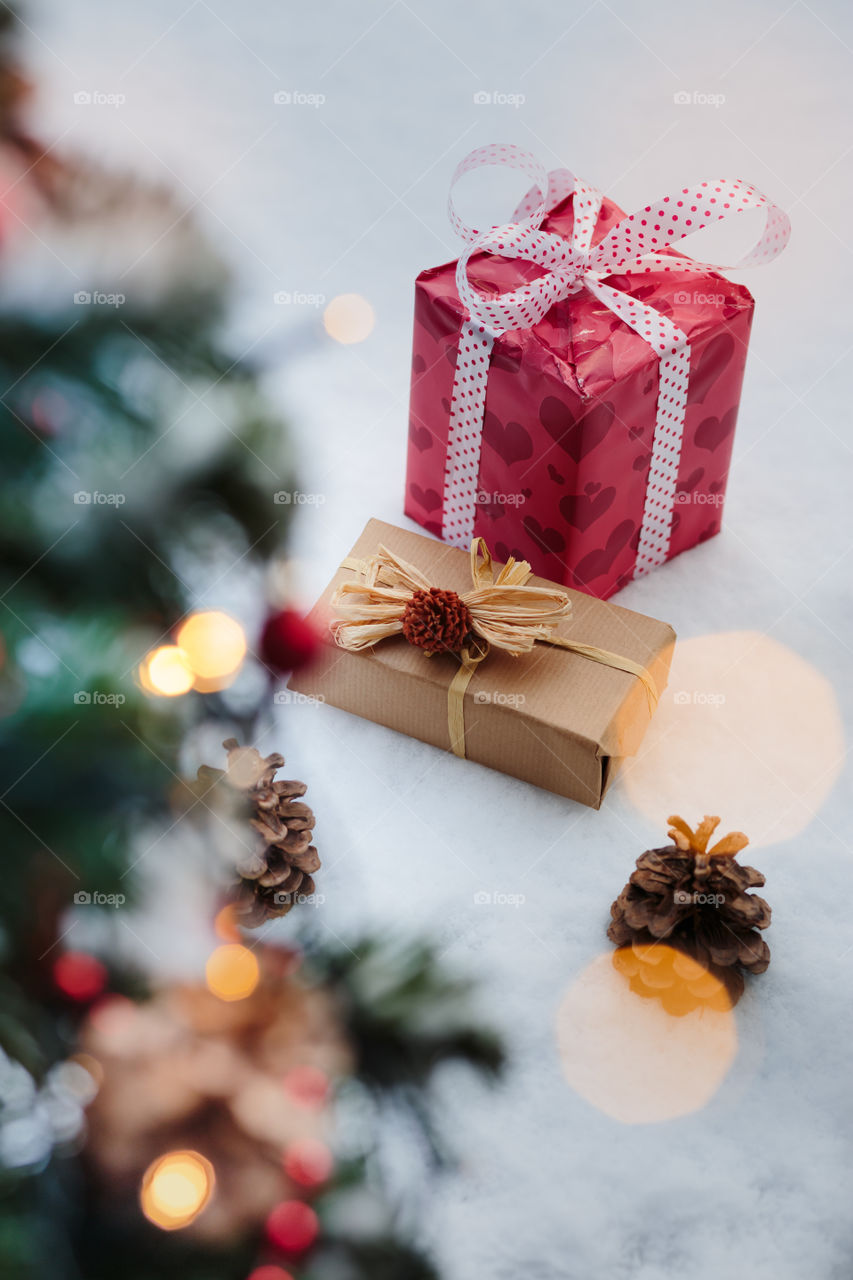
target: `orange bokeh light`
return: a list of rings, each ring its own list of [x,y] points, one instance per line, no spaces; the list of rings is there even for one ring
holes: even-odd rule
[[[236,914],[232,904],[227,904],[219,910],[214,919],[213,928],[217,937],[224,942],[240,943],[241,935],[236,920]]]
[[[568,987],[557,1015],[557,1039],[564,1076],[572,1089],[594,1107],[624,1124],[657,1123],[698,1111],[711,1100],[724,1081],[736,1057],[738,1041],[734,1015],[728,995],[719,980],[707,972],[703,978],[695,964],[663,944],[655,944],[655,956],[639,955],[640,962],[656,960],[645,967],[652,973],[660,971],[660,988],[669,987],[669,997],[651,999],[656,978],[647,976],[645,997],[632,989],[630,977],[610,952],[599,957]],[[665,1005],[673,997],[672,1012]]]
[[[743,830],[753,849],[797,836],[818,813],[840,773],[845,751],[844,734],[834,688],[811,662],[774,639],[759,632],[725,632],[677,641],[668,684],[637,756],[626,763],[621,784],[635,807],[658,829],[666,814],[723,813],[727,829]]]
[[[225,613],[218,611],[203,611],[191,615],[178,629],[176,640],[194,677],[195,687],[203,692],[210,692],[225,686],[235,674],[244,659],[247,648],[244,632],[238,622]]]
[[[357,343],[365,340],[373,330],[375,322],[375,315],[372,307],[368,301],[358,294],[344,294],[333,298],[326,308],[324,314],[324,326],[328,335],[339,343],[346,345]]]
[[[181,1150],[167,1153],[153,1162],[144,1174],[140,1191],[140,1202],[144,1215],[155,1225],[165,1230],[175,1230],[189,1225],[203,1210],[210,1200],[215,1184],[214,1170],[209,1161],[195,1151]]]
[[[253,952],[241,945],[231,943],[217,947],[208,959],[206,967],[206,979],[209,990],[221,999],[227,1001],[233,1001],[245,998],[252,994],[258,984],[260,973],[258,962]]]
[[[193,686],[195,676],[182,649],[175,645],[164,645],[156,649],[145,658],[138,668],[139,682],[145,691],[161,696],[170,697],[179,696],[189,691]]]

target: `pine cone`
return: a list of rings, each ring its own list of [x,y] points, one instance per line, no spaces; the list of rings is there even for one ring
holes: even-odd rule
[[[298,799],[308,790],[305,783],[297,781],[274,780],[285,759],[276,752],[263,758],[255,748],[241,747],[233,737],[222,744],[228,752],[226,778],[229,784],[245,793],[250,805],[249,824],[256,836],[257,849],[247,853],[237,866],[239,880],[234,901],[237,922],[247,928],[255,928],[272,918],[287,914],[299,898],[316,892],[312,875],[321,865],[317,850],[311,842],[315,818],[310,808]]]
[[[403,635],[409,643],[422,648],[429,655],[442,652],[459,653],[472,627],[471,615],[467,606],[454,591],[433,587],[415,591],[405,607],[402,623]]]
[[[730,833],[708,850],[708,842],[721,819],[706,816],[694,832],[679,816],[672,816],[668,833],[674,844],[642,853],[627,885],[612,906],[608,937],[619,946],[630,944],[636,949],[660,941],[692,957],[718,976],[725,977],[726,971],[760,973],[767,969],[771,952],[757,930],[768,927],[772,911],[764,899],[745,890],[765,884],[764,876],[753,868],[739,864],[734,855],[749,843],[742,833]],[[740,984],[729,976],[727,985],[737,998]]]

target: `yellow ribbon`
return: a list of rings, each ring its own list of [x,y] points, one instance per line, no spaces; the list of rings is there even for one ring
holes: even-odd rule
[[[490,645],[517,655],[531,650],[537,641],[566,649],[604,665],[627,672],[642,681],[652,714],[660,697],[652,676],[644,666],[625,656],[553,634],[558,621],[572,611],[569,597],[558,589],[527,586],[532,571],[528,562],[509,559],[495,578],[491,556],[484,540],[478,537],[471,544],[472,591],[459,596],[471,613],[474,642],[460,653],[460,665],[449,684],[447,697],[450,750],[465,758],[464,696],[477,666],[488,656]],[[340,565],[361,575],[361,582],[342,584],[331,601],[343,614],[330,625],[337,644],[354,652],[372,646],[380,640],[402,632],[405,608],[413,593],[432,586],[419,570],[381,546],[377,555],[364,560],[348,556]]]

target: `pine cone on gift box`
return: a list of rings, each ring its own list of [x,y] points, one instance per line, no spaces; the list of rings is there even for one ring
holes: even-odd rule
[[[442,652],[459,653],[472,629],[472,618],[468,608],[455,591],[432,587],[414,591],[405,608],[402,621],[403,635],[409,643],[421,648],[430,656]]]
[[[236,923],[254,929],[272,918],[287,914],[300,898],[316,892],[312,875],[321,865],[317,850],[312,843],[314,815],[309,806],[299,799],[307,790],[306,783],[294,780],[274,780],[285,759],[276,752],[263,758],[255,748],[241,747],[232,737],[223,743],[228,753],[225,777],[230,785],[244,793],[249,803],[249,823],[256,847],[242,857],[236,868],[240,878],[234,900]]]
[[[672,816],[668,833],[674,844],[642,853],[628,883],[612,906],[608,937],[619,946],[631,945],[641,957],[648,945],[661,941],[693,958],[725,983],[734,1003],[743,991],[743,971],[758,974],[767,969],[771,952],[757,931],[769,926],[772,911],[764,899],[745,890],[765,885],[765,877],[753,868],[739,864],[734,855],[748,844],[748,838],[740,832],[729,833],[708,850],[708,842],[721,819],[705,816],[694,832],[681,817]]]

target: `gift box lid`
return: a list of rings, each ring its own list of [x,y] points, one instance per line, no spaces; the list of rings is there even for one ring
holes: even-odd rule
[[[652,713],[643,683],[633,675],[548,643],[538,643],[531,653],[517,657],[495,649],[478,666],[466,691],[466,743],[469,718],[487,702],[490,710],[509,712],[500,719],[501,733],[523,724],[530,731],[553,730],[568,744],[599,758],[634,755],[649,724]],[[438,744],[446,740],[446,690],[460,663],[452,654],[429,656],[397,635],[359,653],[337,649],[329,633],[333,594],[344,581],[353,579],[353,569],[340,567],[312,611],[311,619],[334,651],[319,666],[302,671],[292,678],[288,687],[305,694],[320,693],[331,702],[380,723],[405,723],[407,733]],[[668,624],[567,588],[573,613],[559,626],[556,634],[630,658],[650,671],[660,695],[664,690],[676,634]],[[463,593],[471,589],[470,554],[430,538],[371,518],[346,559],[362,560],[376,553],[381,544],[421,570],[433,585]],[[360,691],[366,684],[381,690],[384,671],[390,698],[403,687],[412,689],[406,716],[392,716],[381,698],[370,706]],[[425,725],[418,709],[418,686],[430,695],[421,700],[443,723]],[[545,579],[532,577],[531,585],[545,585]]]

